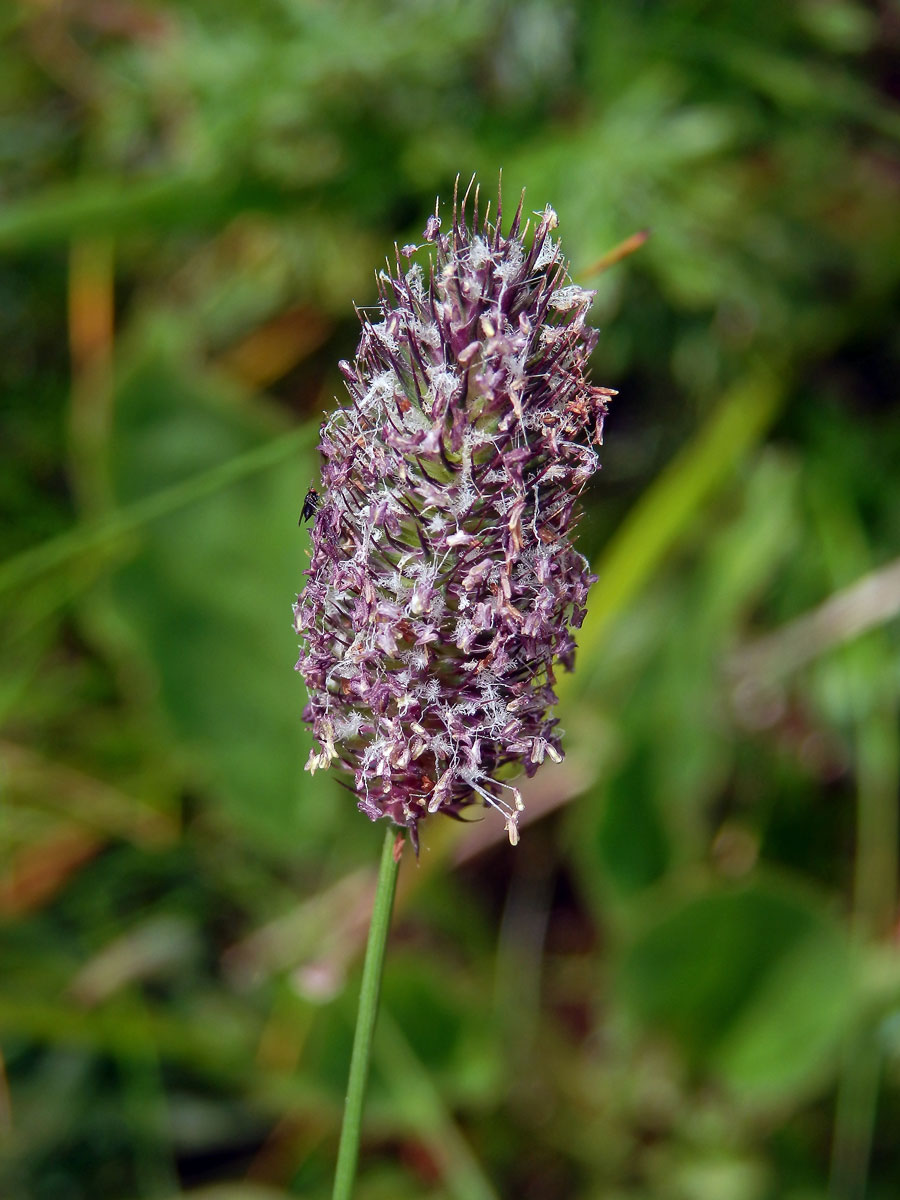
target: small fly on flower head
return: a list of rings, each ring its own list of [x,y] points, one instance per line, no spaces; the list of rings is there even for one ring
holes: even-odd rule
[[[305,495],[300,517],[298,521],[298,525],[310,520],[317,512],[319,504],[319,493],[311,486]]]

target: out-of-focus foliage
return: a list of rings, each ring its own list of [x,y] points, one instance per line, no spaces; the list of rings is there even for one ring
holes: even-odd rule
[[[570,757],[536,777],[530,811],[548,813],[510,850],[499,823],[427,829],[421,863],[404,863],[362,1157],[360,1199],[517,1197],[521,1200],[880,1200],[900,1193],[900,960],[896,951],[900,417],[896,402],[900,252],[896,7],[883,0],[634,3],[630,0],[257,0],[11,0],[0,14],[0,525],[2,862],[0,866],[0,1192],[11,1200],[328,1196],[370,877],[380,835],[325,772],[309,777],[289,608],[306,560],[298,506],[315,473],[316,427],[357,335],[352,303],[371,304],[377,263],[417,233],[458,172],[556,209],[576,279],[598,288],[596,382],[620,388],[581,540],[599,575],[575,673],[560,689]],[[648,226],[653,236],[637,255],[595,278],[590,268],[618,241]]]

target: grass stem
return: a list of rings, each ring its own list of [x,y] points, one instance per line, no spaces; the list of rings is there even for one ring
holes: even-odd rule
[[[363,1104],[380,993],[386,944],[396,887],[400,855],[395,853],[396,830],[390,825],[385,834],[366,950],[344,1112],[339,1145],[333,1193],[333,1200],[350,1200],[357,1168]]]

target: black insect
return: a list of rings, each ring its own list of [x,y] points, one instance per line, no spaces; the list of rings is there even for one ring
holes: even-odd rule
[[[316,513],[318,509],[320,499],[319,494],[313,487],[310,487],[305,495],[300,517],[298,521],[298,525],[310,520]]]

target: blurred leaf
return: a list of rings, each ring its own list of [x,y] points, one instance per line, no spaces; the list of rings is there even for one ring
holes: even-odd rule
[[[307,427],[270,440],[192,476],[158,489],[154,493],[116,510],[107,517],[93,520],[22,552],[0,565],[0,593],[23,587],[42,575],[70,565],[95,553],[115,555],[120,550],[119,543],[141,529],[144,525],[178,511],[182,507],[203,499],[258,471],[275,466],[294,454],[307,453],[315,438],[315,428]]]
[[[233,1008],[225,1020],[221,1010],[216,1012],[216,1020],[210,1020],[210,1014],[199,1012],[193,1019],[184,1012],[176,1016],[159,1012],[146,1012],[141,1006],[115,1005],[89,1012],[79,1011],[70,1003],[53,1003],[6,994],[0,1001],[0,1027],[7,1037],[31,1038],[65,1046],[88,1047],[95,1051],[129,1055],[162,1054],[223,1078],[239,1078],[247,1066],[255,1030],[244,1014]]]
[[[288,1200],[294,1193],[256,1183],[240,1182],[228,1184],[222,1184],[193,1189],[173,1195],[169,1200]]]
[[[199,781],[215,785],[242,826],[287,853],[304,828],[301,798],[329,792],[303,774],[302,687],[291,670],[295,653],[290,616],[291,599],[302,581],[303,534],[296,529],[296,509],[314,471],[308,457],[298,463],[279,464],[143,528],[140,552],[112,578],[112,592],[118,612],[128,623],[158,685],[160,701],[176,739],[190,752]],[[250,411],[227,402],[211,386],[159,352],[149,349],[122,380],[117,401],[115,479],[118,495],[126,507],[236,460],[267,443],[266,423]]]
[[[602,813],[595,835],[596,847],[582,841],[580,848],[582,854],[594,850],[591,861],[601,866],[605,875],[619,892],[627,896],[638,892],[659,880],[668,865],[670,852],[667,833],[655,799],[655,789],[650,775],[651,765],[642,746],[629,759],[624,767],[616,772],[604,791],[602,805],[595,805]]]
[[[642,1022],[673,1034],[691,1060],[712,1070],[739,1094],[755,1101],[789,1095],[834,1065],[837,1047],[852,1011],[855,973],[847,939],[822,905],[780,884],[761,881],[739,889],[706,893],[695,899],[657,909],[644,930],[623,954],[618,981],[627,1005]]]
[[[423,1139],[439,1164],[448,1195],[460,1200],[496,1200],[497,1194],[445,1106],[429,1071],[417,1057],[405,1036],[405,1031],[387,1010],[380,1014],[376,1045],[376,1062],[398,1109],[413,1132]]]
[[[764,967],[762,979],[751,992],[743,1011],[718,1046],[714,1056],[716,1070],[735,1089],[757,1101],[770,1101],[821,1079],[825,1071],[835,1068],[842,1034],[846,1031],[854,1009],[855,975],[848,945],[837,926],[826,928],[823,924]]]
[[[647,491],[613,536],[594,568],[599,577],[590,594],[587,617],[579,638],[582,669],[578,678],[587,684],[590,675],[583,667],[597,653],[607,629],[694,518],[698,507],[764,430],[773,417],[781,397],[779,383],[766,371],[735,386],[689,445],[685,447]]]
[[[287,205],[283,195],[271,187],[236,182],[224,177],[170,174],[154,179],[125,183],[120,179],[102,180],[94,177],[75,184],[62,185],[0,212],[0,251],[9,251],[98,234],[123,234],[154,229],[188,228],[214,228],[245,207],[278,212]]]
[[[151,844],[164,844],[176,838],[178,828],[169,817],[135,796],[125,794],[103,782],[71,768],[49,761],[9,742],[0,742],[4,802],[54,810],[78,824],[108,836],[120,836]]]

